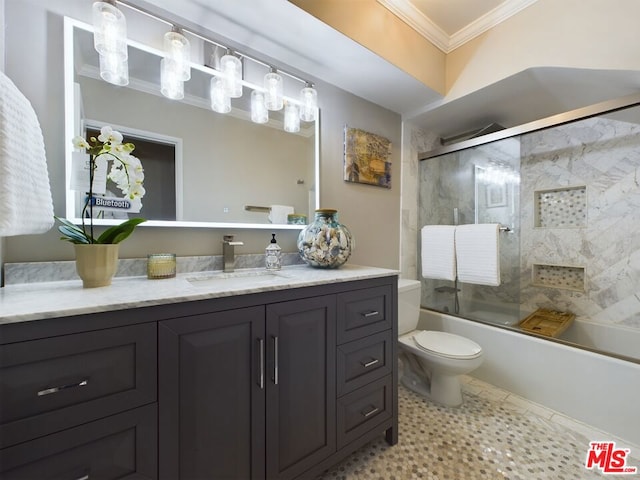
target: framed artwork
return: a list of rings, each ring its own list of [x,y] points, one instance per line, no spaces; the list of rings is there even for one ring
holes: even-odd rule
[[[344,135],[344,180],[348,182],[373,185],[391,189],[391,141],[381,136],[358,129],[345,126]]]
[[[507,205],[507,192],[506,185],[500,185],[488,184],[486,187],[486,199],[488,208],[497,207],[503,207]]]

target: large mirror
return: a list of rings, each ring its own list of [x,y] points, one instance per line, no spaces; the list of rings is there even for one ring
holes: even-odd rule
[[[256,85],[244,80],[243,97],[232,100],[232,111],[226,115],[211,111],[209,95],[210,68],[193,62],[190,80],[185,83],[185,98],[180,101],[166,99],[160,92],[160,63],[163,52],[129,40],[129,84],[125,87],[114,86],[100,79],[98,54],[93,47],[93,31],[90,25],[65,18],[65,75],[67,184],[66,217],[80,223],[85,194],[70,189],[73,146],[70,139],[77,135],[87,135],[108,124],[123,133],[125,140],[133,143],[145,170],[145,195],[140,213],[127,215],[147,218],[146,225],[237,228],[266,228],[299,229],[301,225],[287,224],[286,211],[311,217],[318,203],[319,120],[301,123],[300,133],[284,132],[282,112],[269,112],[269,123],[255,124],[250,119],[250,95]],[[95,223],[105,225],[119,223],[127,214],[94,211]],[[107,197],[111,193],[107,184]]]

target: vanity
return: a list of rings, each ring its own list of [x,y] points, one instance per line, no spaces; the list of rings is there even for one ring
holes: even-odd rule
[[[0,477],[5,478],[43,478],[278,479],[313,478],[381,434],[391,446],[398,440],[397,367],[397,271],[347,265],[337,270],[322,270],[301,266],[289,267],[272,276],[261,273],[226,278],[204,272],[162,281],[138,277],[119,278],[108,288],[82,289],[79,281],[10,286],[0,289]]]

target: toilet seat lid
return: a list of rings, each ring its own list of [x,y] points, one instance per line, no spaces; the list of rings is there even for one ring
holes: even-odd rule
[[[418,346],[426,350],[450,357],[473,357],[479,355],[482,350],[480,346],[471,340],[461,336],[445,332],[433,331],[421,331],[414,336],[414,340]]]

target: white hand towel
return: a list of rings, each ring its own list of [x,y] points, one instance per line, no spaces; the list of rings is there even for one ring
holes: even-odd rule
[[[53,226],[53,207],[42,132],[35,112],[27,99],[4,73],[0,71],[0,236],[8,236],[45,233]]]
[[[500,285],[499,239],[499,224],[471,224],[456,227],[455,240],[458,280],[462,282],[494,286]]]
[[[421,231],[421,246],[422,276],[426,278],[449,280],[453,281],[456,277],[456,265],[454,235],[456,226],[440,225],[429,225],[423,227]]]
[[[276,224],[286,224],[288,214],[294,214],[294,207],[285,205],[270,205],[270,212],[268,217],[271,223]]]

